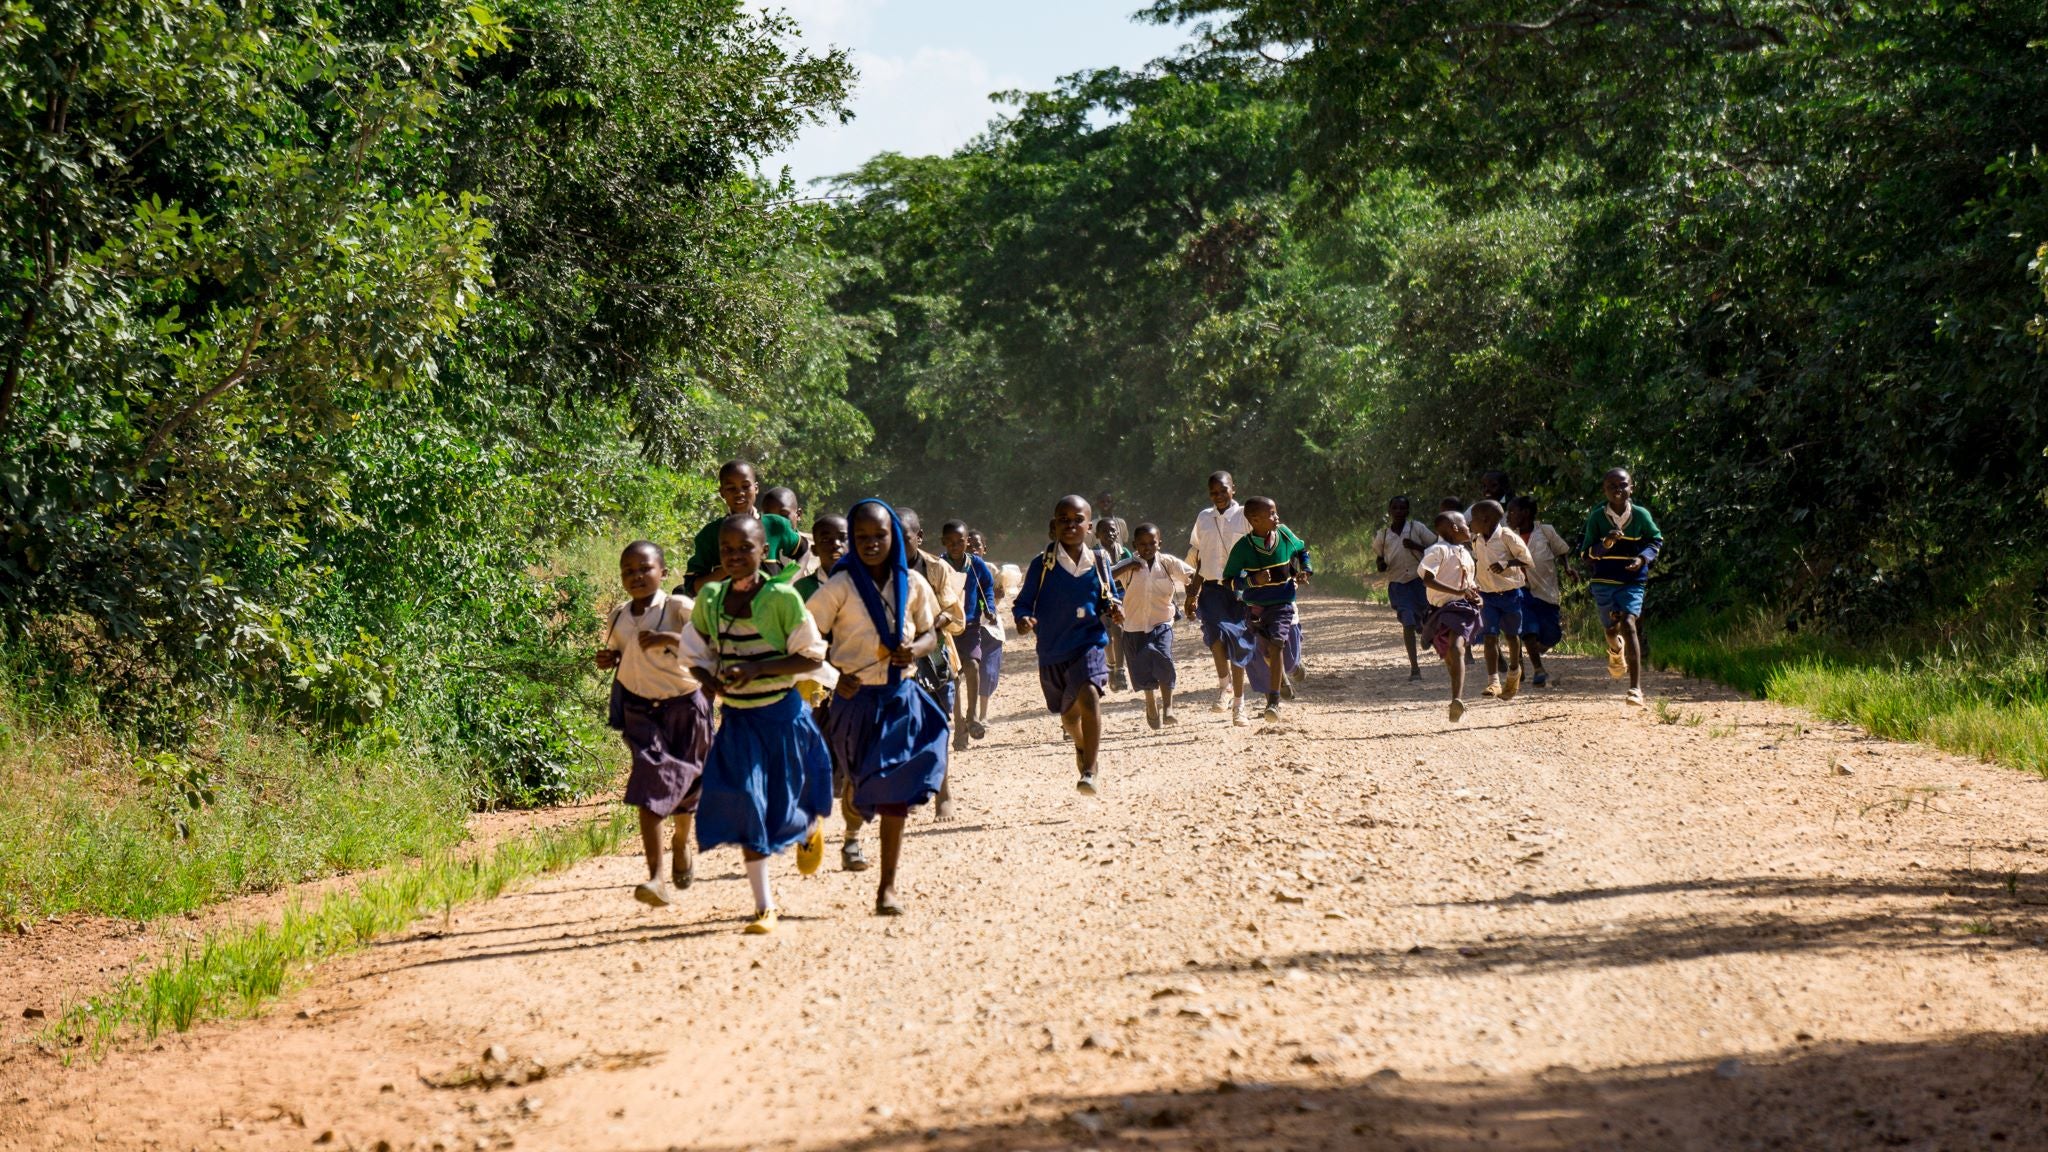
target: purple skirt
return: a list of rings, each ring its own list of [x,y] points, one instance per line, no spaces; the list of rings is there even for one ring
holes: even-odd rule
[[[701,692],[657,701],[642,697],[619,688],[623,739],[632,757],[624,803],[664,817],[680,812],[696,812],[701,791],[702,774],[712,737],[710,700]]]
[[[1442,659],[1450,659],[1453,655],[1453,640],[1462,638],[1468,646],[1480,641],[1483,625],[1479,606],[1461,599],[1434,609],[1426,621],[1419,638],[1434,649]]]

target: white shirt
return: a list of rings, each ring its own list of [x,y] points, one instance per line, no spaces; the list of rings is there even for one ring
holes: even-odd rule
[[[1471,553],[1462,546],[1440,539],[1438,543],[1429,548],[1418,566],[1418,572],[1452,588],[1462,590],[1475,587],[1475,561]],[[1463,597],[1440,591],[1433,587],[1426,587],[1426,594],[1431,605],[1440,607]]]
[[[1161,552],[1149,566],[1140,561],[1137,567],[1127,570],[1117,578],[1126,587],[1123,601],[1125,617],[1123,627],[1126,632],[1144,633],[1173,622],[1175,593],[1182,588],[1195,573],[1195,569],[1176,557]]]
[[[1410,539],[1425,550],[1438,541],[1436,535],[1412,517],[1404,521],[1401,531],[1397,533],[1388,528],[1381,528],[1373,539],[1373,548],[1376,558],[1387,563],[1386,576],[1391,583],[1404,583],[1416,579],[1421,555],[1405,546],[1401,541]]]
[[[822,583],[806,604],[819,629],[831,637],[826,660],[843,675],[858,677],[862,684],[886,684],[888,659],[878,632],[863,603],[851,573],[837,572]],[[901,643],[907,643],[931,629],[940,610],[938,598],[921,573],[908,572],[909,611],[900,615]],[[894,590],[892,581],[883,583],[879,590],[885,605],[894,611]]]
[[[1230,553],[1236,542],[1250,531],[1243,505],[1234,501],[1229,507],[1220,513],[1212,505],[1201,510],[1192,529],[1187,563],[1195,567],[1205,581],[1221,581]]]
[[[1519,535],[1503,523],[1498,525],[1492,537],[1487,538],[1474,531],[1471,548],[1475,558],[1478,587],[1482,592],[1501,593],[1524,587],[1527,581],[1524,569],[1507,565],[1511,559],[1533,564],[1529,548]],[[1496,562],[1505,566],[1505,570],[1497,573],[1489,567]]]
[[[1054,544],[1053,551],[1059,564],[1070,576],[1085,576],[1097,567],[1097,550],[1084,543],[1081,547],[1079,559],[1070,556],[1064,545]]]
[[[1531,595],[1550,604],[1561,603],[1558,560],[1572,554],[1572,549],[1551,524],[1538,522],[1526,542],[1533,562],[1528,574],[1527,587]]]
[[[649,632],[691,633],[690,623],[693,601],[685,596],[673,595],[657,589],[644,611],[636,617],[630,601],[617,606],[611,618],[605,645],[619,654],[617,678],[627,690],[646,699],[662,700],[685,696],[698,690],[699,684],[676,645],[665,645],[650,650],[641,648],[637,637]]]

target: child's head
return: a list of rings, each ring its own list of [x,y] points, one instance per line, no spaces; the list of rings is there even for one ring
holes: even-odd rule
[[[986,543],[984,534],[979,530],[970,530],[968,534],[968,549],[974,555],[986,556]]]
[[[1504,509],[1500,503],[1492,499],[1482,499],[1474,504],[1469,512],[1471,525],[1480,535],[1491,537],[1504,518]]]
[[[1117,523],[1113,518],[1105,513],[1097,516],[1094,525],[1094,534],[1098,543],[1105,548],[1115,548],[1123,542],[1118,539]]]
[[[1512,496],[1512,485],[1508,474],[1502,470],[1495,469],[1481,473],[1479,484],[1482,498],[1504,503]]]
[[[852,509],[849,518],[852,549],[859,560],[874,575],[878,577],[890,568],[894,546],[896,525],[892,524],[887,507],[878,501],[869,500],[857,505]],[[904,521],[900,510],[896,519],[899,524]]]
[[[1149,522],[1140,523],[1134,530],[1132,546],[1137,555],[1148,564],[1156,559],[1160,546],[1160,530],[1156,524]]]
[[[719,494],[731,514],[748,513],[754,511],[759,492],[758,480],[754,466],[748,461],[736,459],[726,462],[718,473]]]
[[[1219,512],[1227,509],[1235,498],[1235,488],[1234,477],[1227,471],[1218,470],[1210,475],[1207,482],[1208,492],[1213,505]]]
[[[721,521],[718,534],[720,563],[731,582],[746,583],[757,575],[766,558],[765,537],[761,521],[751,514],[737,513],[728,516]]]
[[[629,596],[637,600],[645,600],[658,591],[666,574],[664,551],[657,543],[645,540],[636,540],[625,547],[620,556],[620,577],[622,586]]]
[[[1463,512],[1465,506],[1462,498],[1454,496],[1446,496],[1439,501],[1439,512]]]
[[[1273,533],[1279,522],[1279,513],[1276,502],[1269,497],[1257,496],[1245,501],[1244,508],[1247,523],[1253,532],[1263,535]]]
[[[957,563],[963,561],[968,553],[968,527],[964,521],[955,519],[947,521],[942,527],[941,536],[942,547],[947,557]]]
[[[758,510],[763,515],[778,515],[790,520],[793,524],[799,519],[800,509],[797,495],[791,488],[784,486],[774,486],[761,491],[758,498]]]
[[[1536,500],[1530,495],[1517,495],[1506,505],[1508,526],[1525,538],[1533,535],[1538,507]]]
[[[1618,467],[1608,470],[1603,479],[1603,492],[1610,505],[1619,508],[1627,503],[1632,497],[1632,479],[1629,472],[1623,468]]]
[[[914,550],[923,548],[924,536],[919,515],[913,508],[899,506],[896,510],[897,520],[904,534],[908,546]]]
[[[1056,503],[1049,529],[1052,539],[1061,546],[1073,549],[1084,545],[1092,525],[1092,511],[1089,502],[1079,495],[1069,495],[1062,498]]]
[[[1437,514],[1434,524],[1434,531],[1441,538],[1456,544],[1467,544],[1473,539],[1465,517],[1461,512],[1454,510],[1444,510]]]
[[[816,550],[822,571],[830,571],[847,552],[849,536],[849,525],[846,517],[830,514],[818,516],[812,526],[813,545]]]
[[[1387,506],[1390,518],[1395,524],[1405,522],[1410,514],[1411,502],[1409,497],[1405,495],[1399,495],[1390,499]]]

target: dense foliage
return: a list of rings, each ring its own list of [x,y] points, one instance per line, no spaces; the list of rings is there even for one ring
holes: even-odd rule
[[[1478,471],[1501,466],[1573,518],[1609,464],[1630,464],[1675,537],[1665,574],[1695,600],[1785,602],[1804,620],[1895,621],[1928,610],[1964,617],[1988,594],[2023,604],[2041,577],[2040,517],[2048,494],[2048,363],[2041,324],[2048,230],[2048,7],[2038,3],[1858,3],[1461,0],[1432,4],[1327,0],[1159,0],[1155,19],[1196,22],[1198,48],[1143,75],[1087,74],[1036,97],[956,156],[919,162],[884,156],[849,176],[840,243],[875,263],[844,299],[897,317],[895,333],[854,383],[887,451],[881,475],[931,501],[959,490],[972,514],[1035,525],[1047,478],[1118,488],[1147,515],[1186,518],[1208,469],[1224,465],[1326,530],[1374,516],[1392,491],[1471,496]]]
[[[359,740],[426,739],[484,766],[482,799],[527,802],[560,796],[575,752],[577,647],[587,642],[589,594],[555,562],[562,543],[616,519],[695,513],[706,486],[676,478],[725,450],[759,451],[793,475],[814,477],[860,446],[866,427],[838,395],[866,328],[826,306],[837,272],[818,246],[816,215],[782,206],[790,190],[752,175],[756,162],[814,119],[838,114],[851,73],[845,58],[796,50],[790,23],[731,0],[511,0],[506,4],[313,0],[226,6],[207,0],[17,0],[0,7],[0,152],[12,174],[0,204],[0,622],[62,682],[90,688],[102,710],[148,739],[179,742],[195,716],[226,693],[250,695],[318,730]]]

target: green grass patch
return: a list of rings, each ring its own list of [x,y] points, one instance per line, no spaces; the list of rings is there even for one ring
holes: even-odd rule
[[[1943,646],[1917,645],[1893,648],[1858,644],[1833,636],[1788,632],[1767,612],[1713,615],[1687,614],[1668,621],[1648,620],[1652,660],[1656,665],[1729,685],[1761,697],[1802,707],[1829,719],[1854,723],[1881,737],[1919,742],[2048,776],[2048,646],[2036,641],[1953,640]]]
[[[446,918],[458,904],[491,899],[522,882],[616,850],[636,827],[631,811],[620,807],[608,816],[568,828],[539,831],[507,841],[489,852],[463,857],[444,854],[402,865],[353,889],[330,893],[311,909],[294,903],[277,922],[243,925],[208,934],[204,941],[122,981],[104,994],[66,1008],[44,1040],[68,1054],[83,1052],[95,1058],[128,1036],[153,1038],[165,1031],[183,1032],[206,1020],[251,1017],[298,982],[314,963],[357,950],[436,912]]]

